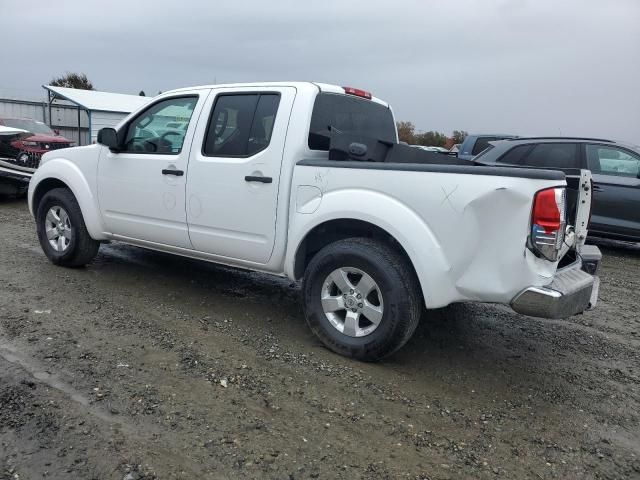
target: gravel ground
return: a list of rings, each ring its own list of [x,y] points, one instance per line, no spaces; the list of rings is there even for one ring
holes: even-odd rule
[[[288,281],[151,252],[119,244],[103,245],[96,261],[89,268],[70,270],[52,266],[41,252],[25,202],[0,199],[0,479],[173,479],[243,478],[446,479],[477,478],[640,478],[640,298],[640,247],[600,244],[605,256],[599,309],[567,321],[546,321],[520,316],[501,306],[459,305],[431,313],[405,348],[383,363],[365,364],[340,357],[324,349],[306,328],[299,303],[299,288]]]

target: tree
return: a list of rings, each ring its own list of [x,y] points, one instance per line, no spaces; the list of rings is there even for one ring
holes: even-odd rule
[[[452,136],[452,137],[454,144],[461,144],[464,140],[468,134],[466,131],[462,130],[458,131],[459,130],[454,130]]]
[[[408,143],[409,144],[414,144],[416,139],[415,138],[415,125],[411,122],[401,121],[397,122],[397,126],[399,141]]]
[[[147,95],[145,93],[142,89],[139,93],[139,96],[143,96],[143,97]]]
[[[444,146],[446,142],[447,138],[445,134],[435,131],[430,131],[421,133],[415,135],[415,143],[419,145],[428,146]]]
[[[50,81],[50,85],[55,86],[79,89],[88,90],[94,90],[94,86],[84,73],[79,73],[67,72],[60,77],[54,78]]]

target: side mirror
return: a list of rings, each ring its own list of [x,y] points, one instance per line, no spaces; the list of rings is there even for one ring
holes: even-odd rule
[[[112,128],[106,127],[108,128],[103,128],[98,132],[97,139],[98,143],[107,147],[112,151],[117,152],[120,148],[120,144],[116,130]]]

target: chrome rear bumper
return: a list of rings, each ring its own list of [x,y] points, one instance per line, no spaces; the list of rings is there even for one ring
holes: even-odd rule
[[[517,312],[522,314],[536,317],[556,319],[566,318],[594,308],[597,302],[599,287],[599,279],[597,275],[601,259],[601,254],[598,248],[593,246],[585,246],[582,252],[583,259],[570,266],[558,271],[550,285],[539,287],[535,286],[529,287],[518,294],[511,302],[511,307]]]

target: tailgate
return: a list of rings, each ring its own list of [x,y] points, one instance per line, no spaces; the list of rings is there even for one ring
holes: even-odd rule
[[[590,170],[566,170],[567,194],[567,225],[564,245],[560,255],[560,259],[573,250],[579,252],[584,245],[587,237],[592,203],[592,178]]]

